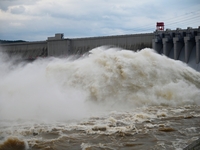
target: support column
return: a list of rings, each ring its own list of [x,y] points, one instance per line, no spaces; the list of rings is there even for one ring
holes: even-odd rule
[[[196,36],[195,38],[196,42],[196,63],[198,64],[200,61],[200,36]]]
[[[152,45],[153,49],[157,51],[159,54],[162,48],[162,44],[161,40],[160,40],[156,38],[152,40]]]
[[[174,37],[173,39],[174,47],[174,58],[176,61],[179,57],[181,51],[184,45],[183,41],[184,40],[178,37]]]
[[[169,54],[173,46],[172,40],[168,38],[164,38],[162,39],[163,45],[163,51],[164,55],[169,56]]]
[[[190,54],[193,48],[195,43],[194,42],[194,38],[188,37],[184,37],[185,49],[185,62],[188,63]]]

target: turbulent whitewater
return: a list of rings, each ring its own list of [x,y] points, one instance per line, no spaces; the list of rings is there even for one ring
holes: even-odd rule
[[[123,149],[182,149],[200,136],[200,108],[200,74],[182,62],[173,60],[158,54],[151,49],[147,48],[137,52],[110,47],[99,47],[92,50],[86,55],[76,59],[72,56],[68,58],[53,58],[39,59],[30,63],[15,62],[17,58],[11,58],[1,52],[0,60],[0,150],[10,147],[16,150],[18,145],[22,145],[18,149]]]

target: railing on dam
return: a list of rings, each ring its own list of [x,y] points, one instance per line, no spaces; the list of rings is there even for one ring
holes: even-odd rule
[[[200,27],[198,28],[193,29],[189,27],[186,29],[182,29],[178,28],[175,30],[171,30],[167,29],[166,31],[157,31],[153,34],[155,34],[155,36],[152,41],[152,45],[153,49],[157,51],[158,53],[163,54],[173,59],[182,61],[186,63],[193,68],[199,71],[200,71]]]

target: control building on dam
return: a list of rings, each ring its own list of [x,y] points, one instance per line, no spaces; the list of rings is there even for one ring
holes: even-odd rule
[[[67,38],[63,38],[63,34],[57,34],[53,37],[48,37],[46,41],[30,42],[26,42],[7,44],[0,44],[1,50],[7,53],[12,56],[13,55],[21,55],[23,59],[35,59],[38,57],[61,57],[59,56],[66,57],[72,55],[81,55],[85,53],[94,48],[105,45],[114,46],[134,51],[140,50],[147,47],[156,50],[159,54],[163,54],[173,59],[182,61],[186,63],[190,66],[200,72],[200,28],[192,28],[188,27],[187,29],[182,29],[178,28],[175,30],[164,29],[160,30],[157,29],[154,33],[122,35],[114,36],[91,37],[83,38],[73,38],[71,39]]]

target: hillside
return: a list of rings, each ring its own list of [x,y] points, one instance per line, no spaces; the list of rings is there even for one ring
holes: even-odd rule
[[[7,40],[0,40],[0,44],[2,44],[15,43],[25,42],[27,41],[19,40],[13,40],[15,41]]]

